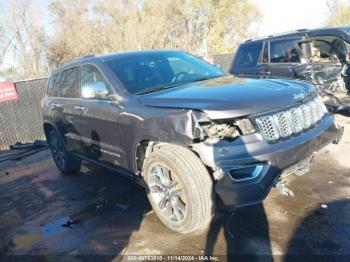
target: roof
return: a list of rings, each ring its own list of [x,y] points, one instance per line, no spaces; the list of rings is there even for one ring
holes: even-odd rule
[[[325,32],[331,30],[335,30],[339,31],[348,30],[350,31],[350,27],[348,24],[348,26],[328,27],[319,28],[311,29],[298,29],[293,31],[285,32],[280,33],[267,36],[265,36],[253,39],[246,40],[244,43],[248,43],[252,42],[261,41],[269,39],[282,38],[286,37],[301,36],[305,35],[305,36],[310,33],[320,32],[319,33]]]
[[[149,55],[162,53],[175,52],[179,52],[181,51],[173,50],[147,50],[143,51],[134,51],[118,53],[114,53],[96,56],[92,55],[88,55],[77,59],[72,60],[64,64],[58,68],[55,72],[70,68],[71,67],[76,66],[82,63],[91,62],[93,62],[97,60],[104,62],[110,61],[112,60],[128,58],[145,55]]]

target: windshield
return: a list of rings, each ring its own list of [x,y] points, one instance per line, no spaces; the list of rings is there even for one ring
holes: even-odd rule
[[[107,62],[110,67],[130,93],[135,94],[154,90],[155,91],[189,82],[214,78],[225,75],[222,71],[198,58],[183,52],[158,52],[160,53],[142,54],[121,59],[117,59]]]

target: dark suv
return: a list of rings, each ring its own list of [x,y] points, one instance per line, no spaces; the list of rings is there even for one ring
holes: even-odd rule
[[[202,228],[210,222],[214,210],[216,192],[227,206],[245,206],[263,201],[272,187],[278,182],[282,174],[294,172],[302,174],[308,170],[309,160],[313,153],[328,144],[339,140],[342,133],[320,99],[313,85],[300,81],[243,79],[224,75],[220,70],[196,57],[180,51],[144,51],[83,58],[65,65],[53,72],[49,79],[47,96],[44,100],[44,129],[57,167],[65,174],[76,172],[80,168],[82,160],[101,165],[138,182],[146,187],[148,196],[155,212],[164,224],[177,232],[186,233]]]
[[[253,77],[272,78],[274,77],[306,80],[314,84],[318,89],[324,101],[331,111],[350,110],[350,98],[349,94],[350,86],[350,27],[336,27],[334,28],[325,28],[309,30],[303,29],[292,32],[275,35],[247,41],[241,45],[237,51],[230,69],[230,73],[240,77]]]

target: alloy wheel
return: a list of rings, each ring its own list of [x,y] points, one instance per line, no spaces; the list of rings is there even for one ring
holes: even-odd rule
[[[148,178],[148,183],[152,200],[155,202],[161,213],[171,221],[179,223],[185,219],[187,213],[186,198],[185,194],[182,187],[175,174],[167,167],[161,164],[157,164],[151,168]]]

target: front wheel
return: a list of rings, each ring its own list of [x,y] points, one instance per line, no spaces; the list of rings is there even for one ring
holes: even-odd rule
[[[55,130],[52,130],[49,134],[48,143],[54,160],[59,170],[64,174],[70,174],[79,171],[81,167],[81,161],[74,158],[68,153],[61,139],[61,138]]]
[[[214,201],[213,184],[209,174],[204,165],[196,155],[188,149],[177,145],[164,145],[150,154],[146,160],[143,169],[143,174],[145,181],[148,186],[148,197],[155,212],[163,223],[169,228],[180,233],[189,233],[203,228],[209,224],[213,216],[214,210]]]

